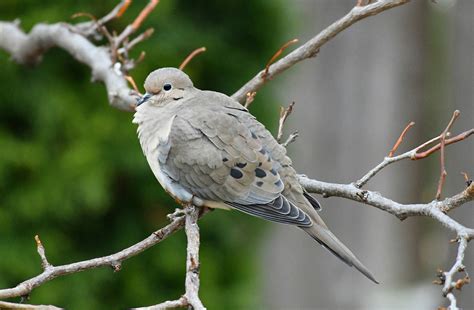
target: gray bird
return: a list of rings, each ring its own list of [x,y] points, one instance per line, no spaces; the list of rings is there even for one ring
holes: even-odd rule
[[[153,172],[162,187],[176,200],[181,203],[191,203],[200,207],[227,209],[234,209],[267,220],[296,226],[302,229],[323,246],[347,264],[354,267],[371,280],[378,283],[370,272],[344,244],[330,231],[317,212],[321,207],[317,200],[308,194],[299,183],[291,160],[286,154],[286,149],[277,142],[268,130],[250,114],[248,110],[233,99],[221,93],[210,91],[203,91],[194,87],[190,78],[183,71],[173,68],[164,68],[153,71],[147,78],[144,85],[146,93],[138,102],[133,122],[138,125],[138,135],[142,149]]]

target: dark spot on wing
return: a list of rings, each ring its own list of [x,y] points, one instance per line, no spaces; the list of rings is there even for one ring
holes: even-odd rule
[[[263,185],[263,182],[261,181],[259,181],[255,184],[260,187]]]
[[[259,162],[259,165],[257,166],[261,167],[262,166],[262,162]]]
[[[251,132],[251,135],[253,139],[257,139],[257,137],[254,132]]]
[[[246,163],[238,163],[235,165],[239,168],[243,168],[248,164]]]
[[[266,154],[266,150],[263,148],[262,148],[258,151],[262,154],[265,155]]]
[[[273,184],[276,185],[278,187],[282,186],[283,185],[281,180],[279,180]]]
[[[255,174],[258,178],[262,178],[266,176],[266,172],[263,170],[259,168],[256,168],[255,170]]]
[[[277,174],[276,170],[272,168],[270,171],[272,174],[276,176]]]
[[[225,157],[221,160],[224,162],[227,162],[228,160],[229,159]]]
[[[233,168],[232,168],[230,172],[230,174],[233,178],[238,179],[242,178],[243,176],[242,172],[240,170]]]

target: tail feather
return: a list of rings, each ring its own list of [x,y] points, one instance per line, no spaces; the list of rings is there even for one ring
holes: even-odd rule
[[[303,194],[304,196],[313,207],[316,211],[321,211],[322,209],[321,205],[320,204],[315,198],[311,196],[312,195],[306,192],[303,192]]]
[[[322,227],[317,224],[312,225],[314,226],[308,227],[300,227],[324,247],[348,265],[352,267],[353,266],[368,278],[378,285],[379,283],[374,277],[371,273],[359,260],[333,233],[326,228]]]

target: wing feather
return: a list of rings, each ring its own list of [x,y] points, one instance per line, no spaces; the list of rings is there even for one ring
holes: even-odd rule
[[[179,183],[191,193],[205,200],[221,201],[238,210],[267,220],[306,227],[311,225],[311,220],[309,216],[283,196],[284,184],[278,172],[281,166],[277,161],[273,161],[272,156],[262,144],[257,135],[252,132],[233,115],[227,114],[224,107],[213,111],[206,110],[197,114],[195,109],[192,114],[183,109],[174,120],[170,135],[170,146],[165,160],[160,159],[164,171],[173,173],[172,179],[179,179]]]

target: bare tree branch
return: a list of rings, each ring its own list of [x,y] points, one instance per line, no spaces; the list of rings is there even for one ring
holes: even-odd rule
[[[426,158],[438,150],[441,150],[441,146],[443,143],[443,146],[458,142],[463,140],[474,134],[474,128],[464,132],[450,139],[444,139],[444,141],[439,143],[428,150],[423,152],[421,150],[434,143],[443,139],[444,132],[440,135],[428,141],[409,151],[397,156],[393,157],[393,153],[398,147],[407,131],[410,127],[410,123],[404,130],[394,146],[390,152],[388,157],[385,157],[381,163],[372,169],[360,179],[355,182],[355,186],[359,188],[363,187],[365,184],[381,170],[392,163],[405,159],[416,160]],[[455,119],[451,119],[447,128],[450,128]],[[442,157],[442,171],[444,168],[444,154]],[[459,116],[460,112],[456,110],[454,114]],[[439,192],[439,185],[438,190]]]
[[[41,259],[42,265],[43,270],[46,270],[51,267],[51,265],[48,261],[45,253],[45,249],[38,235],[37,236],[36,234],[35,239],[37,246],[37,251]]]
[[[63,309],[50,305],[39,305],[21,304],[8,302],[0,301],[0,309],[5,309],[26,310],[58,310]]]
[[[155,310],[182,307],[191,307],[196,310],[202,310],[206,309],[203,305],[198,295],[200,283],[199,274],[200,270],[199,253],[200,238],[199,233],[199,228],[197,224],[200,214],[200,209],[189,204],[184,211],[186,216],[185,225],[185,230],[187,237],[187,248],[186,271],[185,287],[186,291],[185,294],[176,300],[168,301],[149,307],[136,308],[134,309],[147,310]],[[208,212],[209,209],[204,209],[203,212]]]
[[[409,2],[409,0],[380,0],[366,6],[356,6],[346,15],[323,30],[319,34],[272,65],[256,74],[253,78],[232,95],[233,98],[243,104],[245,103],[247,93],[251,93],[256,91],[264,85],[265,81],[270,79],[301,61],[308,58],[316,56],[322,46],[342,31],[358,21],[367,17],[380,13],[384,11],[404,4]]]
[[[299,134],[299,133],[300,132],[296,131],[292,133],[291,133],[287,139],[283,144],[282,142],[282,146],[286,147],[285,148],[290,144],[294,142],[298,138]]]
[[[76,60],[89,66],[92,70],[92,76],[94,80],[101,81],[105,84],[109,101],[112,106],[122,110],[131,111],[136,102],[135,98],[130,95],[130,90],[124,77],[121,71],[115,69],[108,51],[105,47],[98,47],[93,44],[83,36],[71,30],[71,27],[66,24],[61,23],[49,25],[43,24],[36,24],[28,35],[21,31],[16,23],[10,22],[0,22],[0,47],[10,53],[15,61],[21,64],[33,65],[41,61],[41,57],[50,47],[57,46],[69,52]]]
[[[191,52],[184,60],[180,65],[179,68],[181,70],[183,70],[192,59],[199,54],[204,52],[206,51],[206,47],[200,47]]]
[[[441,195],[442,189],[446,179],[447,173],[445,166],[445,153],[446,137],[447,137],[452,126],[457,118],[459,117],[460,113],[458,110],[455,110],[452,117],[444,131],[441,133],[440,138],[440,167],[441,171],[436,194],[436,198],[438,201],[441,197]]]
[[[278,142],[280,142],[282,138],[283,134],[283,128],[285,123],[287,119],[291,114],[292,113],[295,102],[292,102],[288,107],[284,108],[285,107],[280,107],[280,111],[279,124],[276,138]]]
[[[444,273],[445,279],[444,281],[443,292],[446,296],[447,295],[452,292],[454,288],[461,289],[463,284],[460,287],[458,283],[463,283],[461,278],[461,282],[453,281],[455,274],[459,272],[465,272],[465,267],[463,263],[468,240],[466,235],[458,238],[458,251],[457,256],[455,262],[449,271]]]
[[[114,254],[106,256],[65,265],[55,266],[51,265],[40,274],[19,284],[15,288],[3,289],[0,290],[0,299],[24,296],[30,294],[33,289],[57,277],[75,273],[90,269],[106,266],[110,266],[114,270],[120,270],[121,262],[140,253],[154,245],[164,240],[175,232],[184,227],[186,217],[181,215],[173,218],[170,224],[156,231],[145,239],[129,247]]]
[[[134,21],[117,37],[113,37],[109,34],[110,47],[96,46],[89,41],[87,37],[98,31],[109,33],[103,25],[107,22],[122,15],[128,7],[131,1],[123,1],[102,19],[74,25],[64,23],[50,24],[37,24],[27,35],[19,27],[19,22],[0,22],[0,48],[5,50],[12,55],[12,59],[20,64],[33,65],[40,62],[44,53],[52,47],[57,46],[68,52],[78,61],[85,64],[92,69],[92,80],[100,81],[105,84],[110,105],[116,108],[126,111],[133,111],[136,103],[136,98],[128,87],[124,74],[138,62],[127,59],[121,59],[123,63],[117,62],[121,44],[132,34],[136,31],[143,21],[160,1],[151,0]],[[126,52],[137,43],[151,36],[152,30],[148,29],[145,33],[125,45],[123,49]]]
[[[199,253],[200,239],[199,228],[197,224],[199,217],[199,208],[190,205],[186,213],[186,220],[185,227],[187,238],[187,249],[186,274],[185,285],[186,291],[185,296],[190,306],[197,310],[205,309],[199,297],[199,291],[200,281],[199,277],[200,269]]]
[[[449,229],[459,233],[465,233],[471,240],[474,236],[474,230],[465,227],[453,220],[445,214],[446,210],[451,210],[474,199],[474,185],[470,186],[458,194],[440,201],[435,200],[429,203],[403,204],[396,202],[381,195],[380,193],[368,190],[363,190],[355,186],[355,184],[345,184],[329,183],[308,178],[306,175],[299,175],[299,181],[308,192],[320,194],[325,198],[334,196],[344,198],[372,206],[396,216],[401,220],[403,220],[410,216],[426,216],[431,217],[439,222]]]
[[[409,129],[415,125],[415,124],[413,121],[409,123],[402,132],[394,145],[390,151],[388,155],[388,157],[393,157],[394,153],[395,153],[402,142],[407,133]]]

